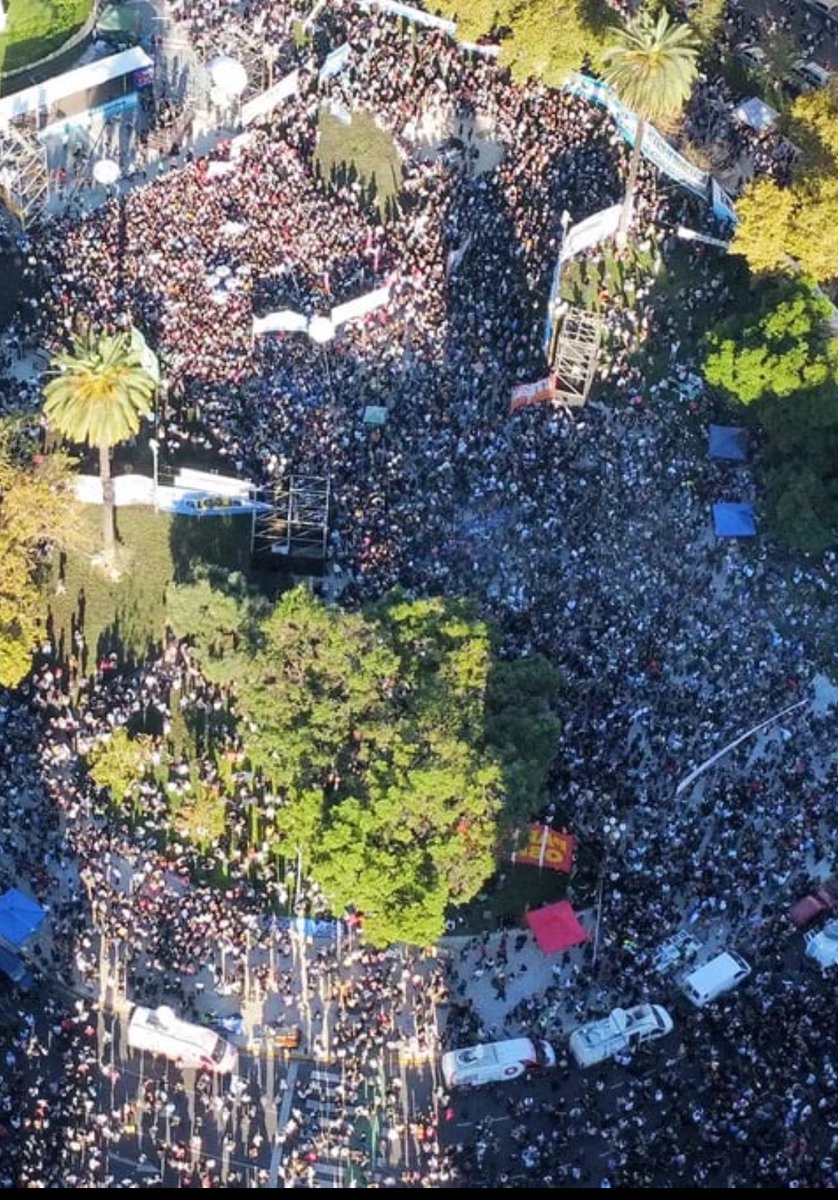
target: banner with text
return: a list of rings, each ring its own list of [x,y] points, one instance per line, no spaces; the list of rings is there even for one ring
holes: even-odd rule
[[[511,390],[509,415],[516,413],[520,408],[546,400],[553,399],[556,395],[554,374],[543,379],[527,384],[519,385]]]
[[[573,869],[573,859],[575,847],[575,838],[570,834],[558,832],[545,825],[534,824],[527,830],[527,840],[523,848],[512,853],[511,858],[514,864],[534,865],[544,868],[571,873]]]

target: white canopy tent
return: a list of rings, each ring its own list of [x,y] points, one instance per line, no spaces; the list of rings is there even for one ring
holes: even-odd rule
[[[737,105],[733,115],[742,123],[759,132],[773,128],[779,117],[779,113],[773,108],[757,97],[753,97]]]

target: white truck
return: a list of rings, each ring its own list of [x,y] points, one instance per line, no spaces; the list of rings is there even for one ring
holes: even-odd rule
[[[185,1068],[202,1069],[218,1074],[232,1073],[238,1068],[238,1054],[236,1048],[222,1038],[214,1030],[180,1019],[169,1006],[160,1006],[154,1009],[137,1005],[131,1014],[127,1030],[127,1042],[129,1047],[165,1057]]]
[[[606,1017],[579,1027],[570,1035],[569,1048],[573,1057],[579,1066],[586,1067],[601,1063],[623,1052],[631,1052],[641,1045],[664,1036],[673,1030],[673,1022],[667,1011],[660,1006],[652,1004],[641,1004],[627,1009],[616,1008]]]
[[[519,1038],[492,1043],[480,1044],[447,1052],[442,1056],[441,1069],[446,1088],[474,1086],[495,1082],[510,1081],[534,1070],[554,1067],[556,1062],[555,1051],[546,1041]]]
[[[832,920],[823,925],[819,930],[811,930],[804,935],[806,945],[805,954],[814,960],[823,968],[828,968],[838,963],[838,920]]]

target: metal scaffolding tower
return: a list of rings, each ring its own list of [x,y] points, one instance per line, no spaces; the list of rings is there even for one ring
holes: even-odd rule
[[[594,378],[602,335],[602,318],[596,313],[580,308],[569,308],[565,314],[556,341],[552,368],[555,379],[555,394],[558,401],[572,407],[582,406],[586,403]]]
[[[9,123],[0,128],[0,196],[8,209],[26,227],[34,223],[45,212],[49,196],[49,183],[45,148],[28,130]]]
[[[273,504],[273,511],[256,520],[254,531],[254,553],[323,561],[327,551],[331,482],[329,477],[295,475],[275,488],[272,497],[266,497]]]

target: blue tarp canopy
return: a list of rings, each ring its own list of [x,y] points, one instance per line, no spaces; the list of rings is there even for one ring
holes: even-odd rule
[[[714,529],[717,537],[747,537],[756,536],[757,530],[753,505],[746,503],[715,503],[713,507]]]
[[[709,453],[711,458],[742,462],[747,461],[748,455],[747,433],[744,428],[718,425],[711,425],[709,429]]]
[[[10,889],[0,897],[0,938],[9,945],[19,948],[25,940],[38,930],[45,917],[45,910],[24,894],[16,889]]]

